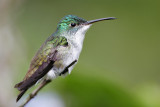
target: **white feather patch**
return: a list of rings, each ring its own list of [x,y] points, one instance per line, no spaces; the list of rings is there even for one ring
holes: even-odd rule
[[[60,73],[64,70],[66,66],[70,65],[74,60],[77,60],[78,61],[82,48],[83,44],[83,42],[85,35],[86,31],[90,28],[91,25],[88,25],[84,26],[76,32],[76,34],[72,36],[71,35],[67,36],[69,35],[62,35],[66,37],[68,42],[70,46],[70,49],[66,51],[68,52],[64,54],[65,57],[62,62],[64,62],[61,64],[65,66],[64,67],[63,69],[56,68],[56,66],[53,67],[47,74],[47,79],[52,79],[56,78],[59,74]],[[72,70],[75,65],[76,64],[72,65],[68,70],[69,75],[70,74]],[[62,47],[60,48],[64,48],[66,47]],[[62,49],[61,50],[62,52]]]
[[[55,73],[54,69],[51,69],[47,74],[47,80],[50,79],[55,79],[57,77]]]

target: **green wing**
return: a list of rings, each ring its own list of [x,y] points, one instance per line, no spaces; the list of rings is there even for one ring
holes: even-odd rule
[[[53,54],[54,55],[57,50],[55,49],[59,46],[64,46],[68,45],[67,39],[65,37],[59,36],[50,36],[40,48],[36,54],[33,58],[31,62],[30,67],[23,81],[15,85],[15,88],[19,88],[17,89],[21,91],[24,90],[26,90],[34,84],[46,74],[47,74],[49,70],[53,67],[53,64],[55,60],[54,61],[50,61],[49,57],[50,58]]]
[[[63,45],[67,45],[68,43],[66,38],[61,36],[55,36],[57,37],[52,36],[48,38],[45,42],[40,48],[36,54],[33,58],[31,62],[30,67],[24,79],[25,80],[29,78],[43,63],[47,61],[49,56],[55,51],[52,50],[56,50],[57,46]]]

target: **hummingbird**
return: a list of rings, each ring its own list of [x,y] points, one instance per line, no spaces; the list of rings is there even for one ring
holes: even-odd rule
[[[73,68],[76,64],[79,58],[81,52],[86,31],[88,30],[93,23],[106,20],[112,20],[117,18],[112,17],[102,18],[94,20],[87,21],[82,18],[79,17],[74,15],[68,15],[64,17],[63,17],[58,24],[55,33],[52,34],[42,45],[33,58],[30,64],[30,66],[23,80],[19,83],[15,85],[15,89],[16,87],[20,92],[18,96],[16,101],[20,101],[18,100],[23,96],[26,91],[38,82],[40,81],[42,87],[43,85],[47,83],[56,78],[62,75],[69,74],[70,74]]]

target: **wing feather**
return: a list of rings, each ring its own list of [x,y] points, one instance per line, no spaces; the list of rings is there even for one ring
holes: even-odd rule
[[[23,81],[15,85],[15,89],[16,87],[19,91],[23,91],[26,90],[36,83],[36,82],[49,72],[49,71],[54,65],[55,60],[56,62],[56,54],[59,52],[55,49],[59,46],[63,46],[68,45],[67,39],[64,37],[54,36],[50,36],[52,37],[49,37],[46,41],[40,48],[34,57],[31,62],[30,67]]]
[[[15,85],[15,89],[16,87],[20,92],[18,96],[16,101],[18,101],[24,94],[28,89],[29,88],[32,86],[40,79],[48,73],[50,69],[54,66],[54,62],[56,61],[56,54],[58,53],[57,48],[59,46],[64,46],[68,45],[67,39],[65,37],[59,36],[52,36],[54,35],[50,36],[40,48],[34,57],[31,62],[30,67],[27,73],[22,82],[19,83]]]

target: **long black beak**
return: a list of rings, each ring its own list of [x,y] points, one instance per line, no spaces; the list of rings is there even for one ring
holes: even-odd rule
[[[88,21],[83,24],[87,25],[92,24],[96,22],[107,20],[112,20],[117,19],[113,17],[109,17],[107,18],[96,19],[94,20]]]

